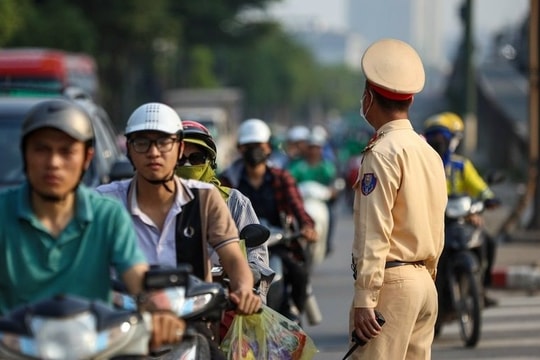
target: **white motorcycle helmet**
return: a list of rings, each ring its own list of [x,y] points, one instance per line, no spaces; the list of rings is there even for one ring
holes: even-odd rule
[[[269,127],[263,120],[257,119],[249,119],[242,122],[238,130],[238,137],[237,141],[238,145],[241,145],[253,143],[269,143],[271,135],[271,131]]]
[[[160,103],[146,103],[137,108],[131,115],[128,120],[124,134],[128,140],[131,134],[143,131],[156,131],[172,135],[176,135],[181,141],[183,137],[183,128],[181,120],[177,112],[167,105]],[[175,170],[173,168],[170,174],[158,180],[145,179],[150,183],[155,184],[161,184],[171,193],[174,191],[166,184],[174,178]],[[133,163],[130,155],[128,151],[128,159]],[[179,156],[181,150],[179,150]]]
[[[128,120],[125,131],[125,135],[128,136],[136,132],[145,131],[157,131],[172,135],[175,134],[181,136],[183,131],[182,121],[176,111],[167,105],[160,103],[146,103],[137,108],[131,115]]]
[[[301,125],[297,125],[292,127],[291,127],[287,133],[287,137],[286,138],[288,142],[293,142],[306,141],[309,139],[310,135],[310,130],[305,126]]]

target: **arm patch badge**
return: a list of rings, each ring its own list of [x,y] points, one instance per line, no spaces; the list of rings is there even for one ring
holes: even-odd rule
[[[365,173],[363,176],[361,183],[361,191],[363,195],[367,195],[371,193],[375,188],[377,184],[377,178],[374,173]]]

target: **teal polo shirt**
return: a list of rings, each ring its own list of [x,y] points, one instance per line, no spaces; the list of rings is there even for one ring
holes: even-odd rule
[[[146,263],[144,255],[137,245],[137,238],[130,216],[121,203],[114,199],[100,195],[81,185],[76,190],[76,210],[74,216],[58,237],[53,237],[36,217],[31,208],[29,184],[25,183],[19,187],[8,189],[0,193],[0,263],[0,315],[19,305],[39,300],[58,294],[70,294],[92,299],[111,301],[111,266],[120,275],[135,264]]]

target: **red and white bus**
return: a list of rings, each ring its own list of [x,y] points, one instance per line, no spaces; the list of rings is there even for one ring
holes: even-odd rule
[[[87,54],[67,52],[62,50],[42,48],[8,48],[0,50],[0,86],[22,87],[49,90],[56,90],[60,91],[70,86],[80,87],[94,97],[98,96],[99,85],[97,73],[97,66],[93,57]]]

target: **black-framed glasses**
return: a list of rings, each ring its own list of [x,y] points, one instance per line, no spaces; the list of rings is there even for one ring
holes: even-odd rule
[[[173,144],[180,140],[176,137],[161,137],[153,140],[148,138],[141,137],[137,137],[130,140],[129,142],[137,153],[146,153],[150,149],[152,145],[155,145],[158,150],[163,153],[171,151],[173,147]]]
[[[201,165],[205,163],[208,158],[207,154],[203,152],[195,152],[193,153],[192,153],[187,156],[183,155],[179,160],[178,163],[180,166],[184,166],[188,161],[190,165]]]

